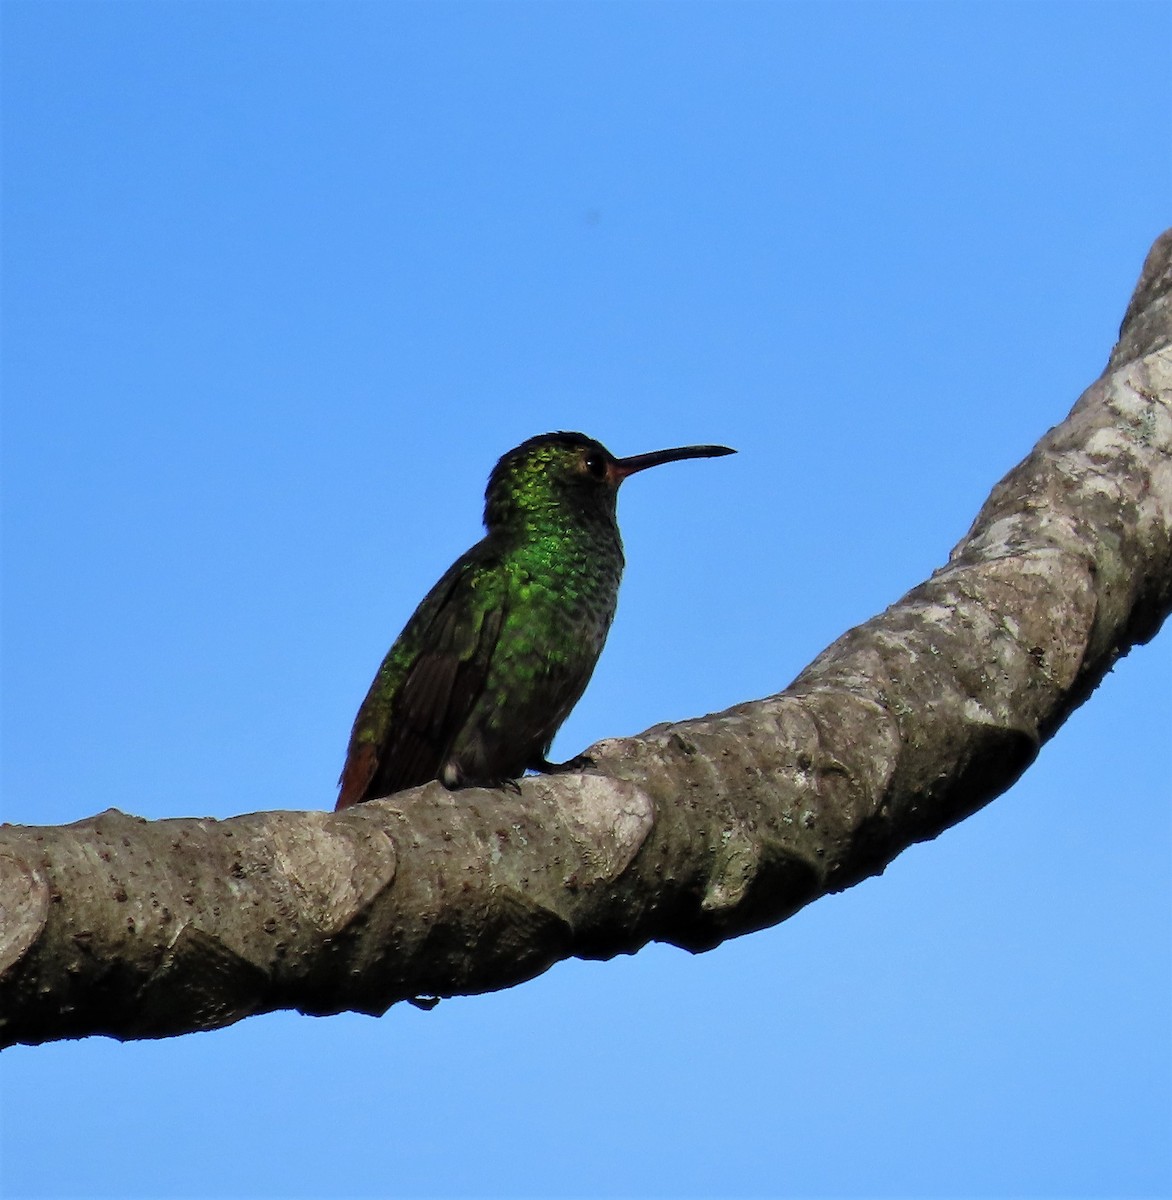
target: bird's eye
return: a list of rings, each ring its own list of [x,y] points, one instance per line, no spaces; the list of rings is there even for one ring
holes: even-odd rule
[[[607,470],[607,464],[605,456],[601,453],[597,451],[589,451],[584,460],[585,467],[590,474],[596,478],[600,479],[606,476]]]

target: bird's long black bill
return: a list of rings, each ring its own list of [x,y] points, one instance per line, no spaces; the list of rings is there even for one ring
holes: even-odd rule
[[[667,463],[686,459],[720,457],[736,453],[732,448],[716,445],[699,445],[660,450],[615,460],[614,469],[615,473],[620,480],[645,469]]]

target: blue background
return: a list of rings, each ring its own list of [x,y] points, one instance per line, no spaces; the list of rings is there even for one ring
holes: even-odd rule
[[[993,485],[1101,372],[1148,245],[1169,221],[1172,8],[1164,4],[9,3],[4,4],[3,819],[69,822],[112,805],[153,818],[330,805],[349,725],[378,661],[420,596],[478,533],[483,482],[499,453],[535,432],[582,428],[620,454],[707,440],[739,447],[737,458],[667,467],[627,484],[619,505],[629,565],[615,630],[589,691],[555,743],[554,754],[778,690],[844,629],[877,612],[942,563]],[[1008,796],[868,883],[697,958],[665,946],[605,964],[570,962],[513,991],[370,1018],[273,1015],[210,1034],[137,1045],[98,1040],[8,1051],[0,1064],[4,1196],[1157,1196],[1172,1192],[1172,833],[1168,634],[1119,665]]]

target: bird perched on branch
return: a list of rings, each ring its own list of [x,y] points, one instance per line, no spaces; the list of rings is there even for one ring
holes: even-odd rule
[[[423,600],[384,659],[355,720],[341,777],[337,810],[438,779],[447,787],[506,784],[529,770],[552,772],[589,765],[583,757],[556,765],[545,759],[554,735],[584,691],[598,659],[614,615],[624,559],[616,517],[616,492],[625,478],[647,468],[683,459],[724,456],[735,452],[725,446],[687,446],[619,459],[582,433],[558,432],[533,437],[502,456],[488,478],[484,516],[487,535],[453,564]]]

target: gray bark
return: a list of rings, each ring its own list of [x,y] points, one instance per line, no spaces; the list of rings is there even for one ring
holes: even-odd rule
[[[1172,243],[1171,230],[1151,250],[1110,363],[1069,414],[995,489],[947,564],[884,612],[838,639],[779,695],[591,747],[597,768],[583,774],[525,779],[520,790],[446,792],[438,783],[338,813],[274,811],[231,818],[147,821],[113,810],[66,827],[0,826],[0,1045],[102,1033],[126,1039],[214,1028],[273,1008],[380,1013],[396,1001],[481,992],[518,983],[566,956],[608,957],[661,939],[696,951],[783,919],[807,903],[878,872],[911,843],[934,837],[1008,788],[1121,655],[1155,635],[1172,603]]]

